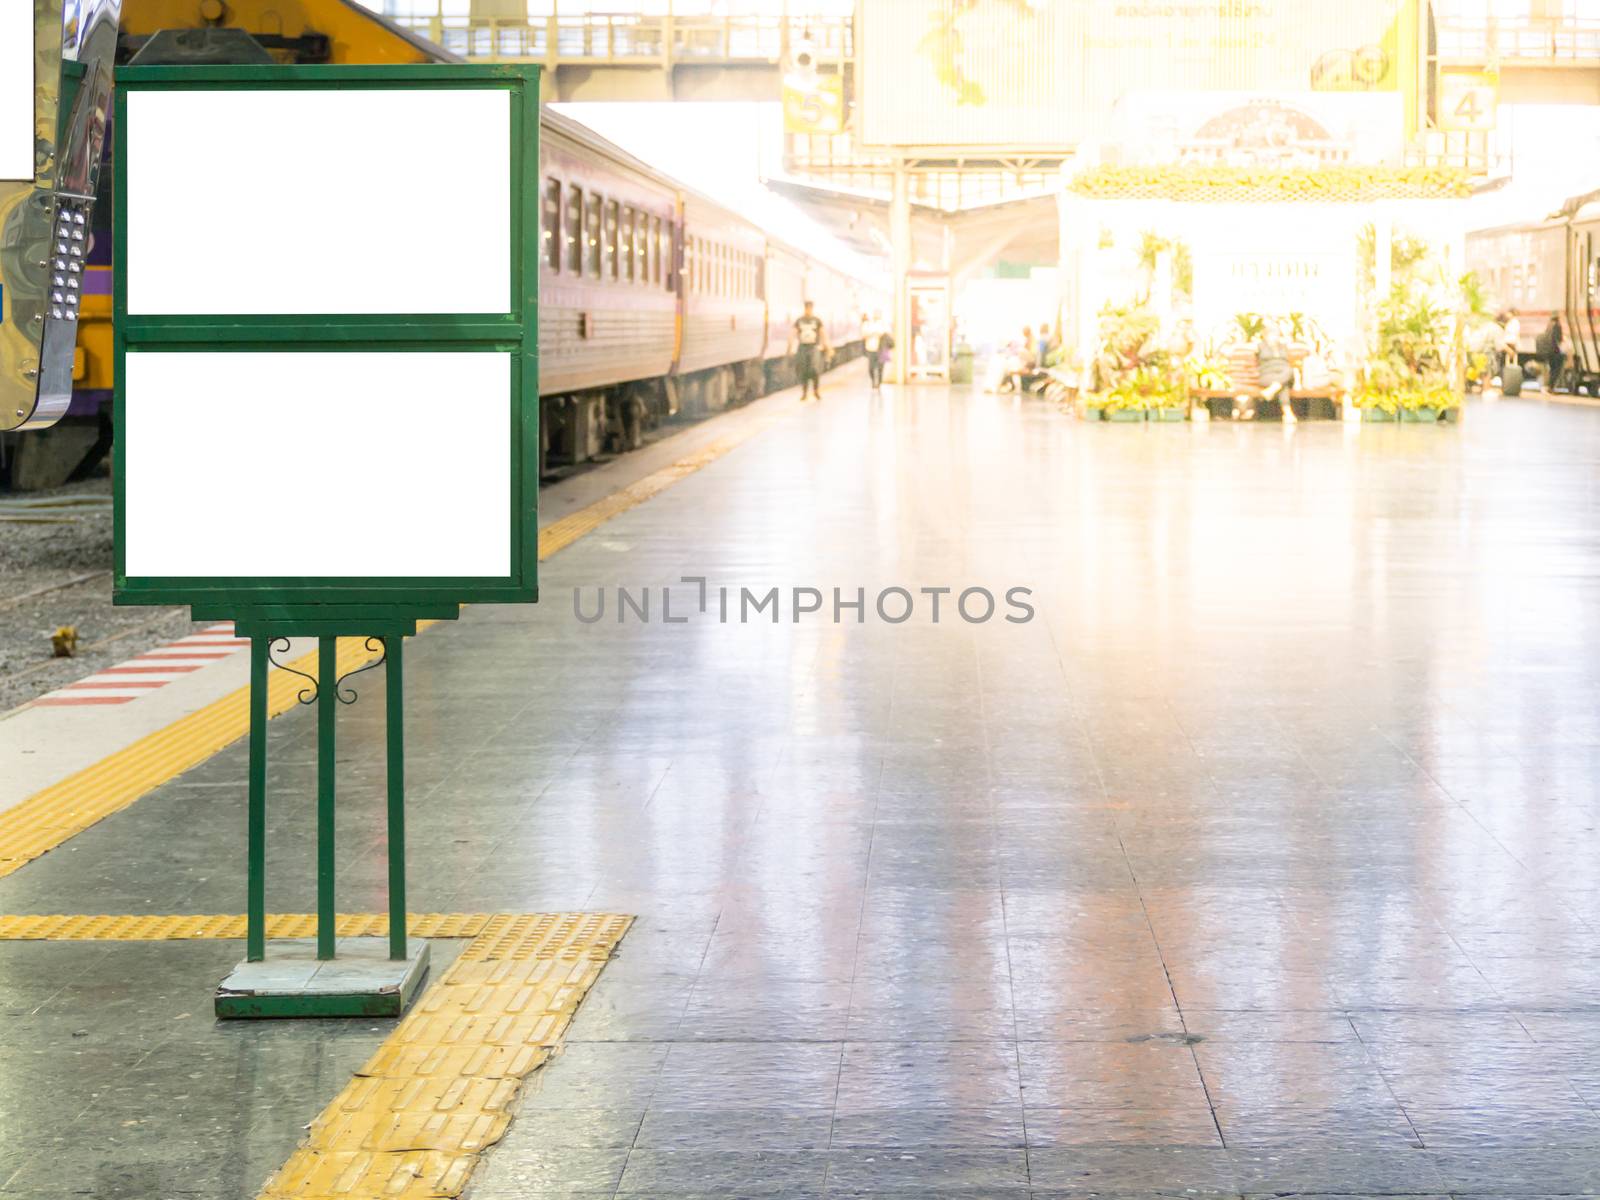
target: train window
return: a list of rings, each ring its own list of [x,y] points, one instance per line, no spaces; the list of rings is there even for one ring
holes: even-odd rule
[[[604,250],[604,266],[603,277],[615,280],[618,275],[618,234],[619,206],[617,200],[606,201],[605,211]]]
[[[646,234],[648,230],[648,216],[641,210],[635,211],[633,234],[635,250],[635,262],[636,278],[640,283],[648,280],[648,250]]]
[[[634,257],[635,267],[638,271],[638,283],[650,283],[650,216],[646,216],[645,211],[641,210],[634,214]]]
[[[670,220],[663,224],[663,277],[666,289],[670,292],[675,292],[677,288],[676,238]]]
[[[645,247],[647,269],[643,282],[648,283],[660,283],[660,249],[658,233],[660,219],[642,213],[640,235]]]
[[[632,233],[635,250],[635,282],[647,282],[649,277],[649,249],[645,233],[648,228],[648,218],[643,211],[636,211]]]
[[[631,205],[623,205],[620,210],[620,222],[618,234],[618,274],[621,279],[631,281],[633,277],[633,233],[634,211]]]
[[[567,271],[575,276],[582,276],[583,249],[582,241],[584,201],[583,190],[576,185],[569,185],[567,193],[566,212],[564,230],[567,249]]]
[[[541,236],[545,258],[552,272],[560,272],[562,258],[561,221],[563,186],[557,178],[549,177],[546,183],[543,211],[543,225]]]
[[[591,193],[588,198],[585,219],[585,232],[588,254],[588,275],[593,278],[602,278],[601,266],[602,262],[601,237],[602,210],[603,200],[599,195]]]
[[[755,295],[757,299],[765,299],[766,295],[765,288],[765,269],[766,261],[764,256],[757,256],[756,267]]]

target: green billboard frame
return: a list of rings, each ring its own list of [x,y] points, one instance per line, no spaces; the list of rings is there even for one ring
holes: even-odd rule
[[[537,600],[538,367],[537,318],[539,259],[539,85],[537,65],[397,64],[365,66],[125,67],[117,71],[115,105],[115,229],[113,292],[115,379],[114,428],[114,603],[128,605],[191,605],[195,618],[267,621],[287,632],[320,632],[330,618],[354,631],[375,632],[374,620],[390,623],[451,616],[464,603],[529,603]],[[511,354],[511,572],[505,577],[377,576],[337,577],[229,576],[129,576],[126,570],[125,482],[129,468],[124,437],[126,356],[152,350],[167,352],[272,352],[448,351]],[[511,289],[506,312],[475,314],[130,315],[127,311],[127,104],[130,93],[141,91],[242,90],[323,90],[410,90],[504,89],[510,95]]]
[[[527,603],[537,601],[537,493],[539,460],[537,318],[540,239],[539,139],[539,68],[533,64],[324,66],[123,67],[116,76],[113,289],[115,381],[114,431],[114,603],[190,606],[196,620],[231,620],[250,644],[246,962],[216,994],[217,1016],[325,1016],[399,1013],[425,967],[426,957],[406,936],[403,644],[423,619],[454,619],[466,603]],[[128,576],[126,569],[126,368],[128,355],[143,352],[454,352],[510,355],[510,573],[504,577],[178,577]],[[128,97],[136,91],[329,90],[505,90],[510,97],[510,291],[505,312],[470,314],[129,315],[128,310]],[[317,673],[299,700],[317,707],[317,961],[335,958],[335,719],[338,706],[356,700],[338,675],[338,638],[362,637],[385,665],[390,966],[326,987],[308,982],[285,991],[256,990],[249,966],[266,958],[265,866],[267,681],[274,648],[287,649],[293,636],[317,638]]]

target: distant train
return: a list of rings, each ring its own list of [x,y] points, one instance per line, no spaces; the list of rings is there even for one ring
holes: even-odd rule
[[[1553,316],[1560,316],[1565,333],[1566,365],[1561,378],[1550,385],[1594,395],[1600,394],[1600,190],[1569,199],[1558,212],[1541,220],[1474,231],[1466,237],[1466,265],[1483,280],[1496,306],[1516,309],[1520,324],[1519,357],[1525,361],[1535,357],[1535,342]]]
[[[862,313],[889,308],[889,297],[870,281],[841,272],[770,236],[758,226],[641,162],[577,122],[546,109],[542,118],[542,238],[539,334],[541,396],[549,462],[580,462],[605,449],[624,450],[638,446],[645,428],[677,412],[710,412],[791,383],[790,331],[806,299],[814,300],[840,362],[859,354]]]

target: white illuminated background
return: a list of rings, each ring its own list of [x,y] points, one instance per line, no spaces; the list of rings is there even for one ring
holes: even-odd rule
[[[133,90],[127,98],[127,309],[132,314],[205,314],[212,315],[502,313],[512,309],[510,262],[510,92],[503,89],[425,90]]]
[[[480,352],[293,352],[217,353],[129,352],[125,360],[125,573],[140,577],[386,576],[509,577],[511,570],[511,367],[509,354]]]
[[[34,177],[34,5],[23,0],[0,0],[0,181],[31,181]]]

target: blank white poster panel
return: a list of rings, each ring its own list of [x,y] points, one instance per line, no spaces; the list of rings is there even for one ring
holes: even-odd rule
[[[129,313],[218,315],[504,313],[512,309],[510,257],[510,92],[503,89],[429,90],[187,90],[131,91],[127,101],[127,295]]]
[[[511,363],[509,354],[464,352],[188,353],[128,352],[125,361],[124,464],[125,572],[138,577],[509,577],[511,570]]]
[[[0,181],[33,181],[35,161],[35,126],[34,95],[35,87],[34,6],[31,0],[0,0]]]

